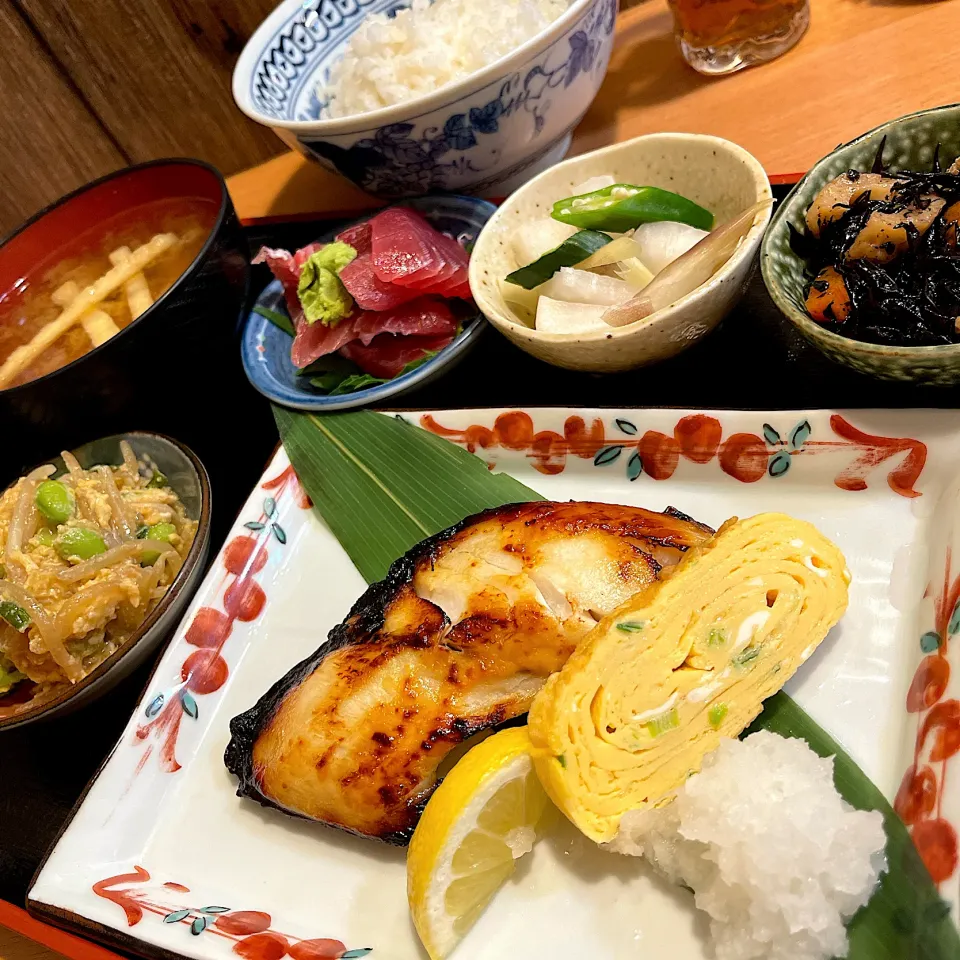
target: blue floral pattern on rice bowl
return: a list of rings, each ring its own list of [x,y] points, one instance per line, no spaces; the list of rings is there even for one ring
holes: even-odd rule
[[[322,136],[310,126],[327,122],[326,104],[317,93],[318,80],[324,80],[367,13],[393,13],[409,4],[393,0],[309,0],[291,7],[285,21],[265,36],[251,65],[247,90],[236,91],[243,107],[283,126],[299,124],[285,133],[295,135],[300,149],[372,193],[386,197],[414,196],[440,190],[485,190],[512,177],[560,145],[588,108],[606,72],[613,40],[618,0],[595,0],[544,49],[532,52],[528,60],[469,93],[451,91],[450,99],[440,107],[381,126]],[[237,73],[244,73],[244,56]]]

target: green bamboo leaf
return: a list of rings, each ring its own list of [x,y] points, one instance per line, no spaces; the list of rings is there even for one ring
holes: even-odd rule
[[[421,540],[482,509],[505,503],[541,499],[540,495],[508,475],[489,471],[480,458],[398,418],[366,411],[318,416],[274,408],[283,443],[306,492],[368,583],[382,578],[391,563]],[[835,756],[835,781],[840,794],[856,808],[881,810],[888,838],[887,855],[890,868],[868,905],[849,923],[850,945],[848,960],[956,960],[960,955],[960,933],[917,853],[909,833],[886,799],[841,748],[789,696],[778,692],[746,733],[761,729],[804,739],[820,756]]]
[[[543,498],[506,473],[491,472],[482,460],[459,447],[399,419],[365,411],[317,416],[274,407],[274,413],[285,449],[316,508],[368,583],[384,578],[390,564],[419,541],[483,509],[509,503]]]
[[[834,756],[834,783],[845,800],[857,809],[881,811],[888,840],[886,852],[889,869],[870,901],[848,924],[850,947],[847,960],[946,960],[960,956],[960,934],[919,856],[907,829],[883,795],[836,742],[782,691],[767,700],[763,711],[744,736],[763,728],[783,736],[804,739],[820,757]]]

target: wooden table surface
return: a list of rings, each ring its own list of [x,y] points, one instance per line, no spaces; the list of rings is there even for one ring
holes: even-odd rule
[[[61,960],[62,955],[51,951],[46,947],[10,930],[0,927],[0,960]]]
[[[606,82],[574,137],[574,154],[649,132],[670,131],[708,133],[734,140],[756,155],[771,175],[802,172],[837,145],[904,113],[960,100],[952,44],[934,39],[960,35],[960,0],[812,0],[811,30],[792,51],[771,63],[721,78],[703,78],[685,65],[675,47],[666,0],[649,0],[619,16],[617,38]],[[229,178],[230,189],[241,219],[348,212],[371,206],[374,202],[335,175],[291,152]]]
[[[960,0],[812,0],[812,26],[795,50],[769,64],[719,79],[703,78],[685,66],[675,48],[665,0],[650,0],[620,15],[617,40],[605,84],[575,136],[573,152],[579,153],[647,132],[684,131],[714,134],[734,140],[755,154],[772,175],[801,172],[835,146],[898,114],[959,100],[952,45],[942,39],[960,36]],[[230,178],[229,186],[240,217],[246,220],[359,210],[376,204],[355,187],[292,152]],[[61,955],[18,933],[0,928],[0,960],[58,960]]]
[[[0,960],[62,960],[67,957],[77,960],[121,960],[115,954],[98,945],[35,920],[19,907],[0,901]]]

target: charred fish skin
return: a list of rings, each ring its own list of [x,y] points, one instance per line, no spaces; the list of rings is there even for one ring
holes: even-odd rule
[[[253,748],[260,734],[273,718],[287,695],[304,681],[326,659],[336,651],[355,643],[365,643],[383,626],[387,604],[401,588],[411,582],[419,560],[430,555],[434,547],[466,526],[473,518],[468,518],[420,542],[391,565],[385,578],[369,586],[354,604],[344,621],[332,628],[325,643],[276,681],[253,707],[231,719],[229,726],[231,738],[224,752],[224,762],[228,771],[238,779],[237,796],[254,800],[264,807],[271,808],[301,819],[313,820],[309,815],[279,803],[262,792],[254,763]],[[405,846],[413,833],[411,829],[383,835],[379,839],[391,844]],[[343,825],[334,823],[330,825],[359,836],[367,835]]]
[[[439,779],[438,766],[451,749],[471,736],[522,716],[547,676],[561,666],[598,615],[656,578],[662,563],[675,563],[686,549],[712,537],[713,530],[672,510],[661,514],[630,507],[593,503],[535,501],[489,509],[420,542],[391,566],[386,578],[365,591],[342,623],[331,629],[328,641],[274,684],[255,706],[233,719],[224,764],[239,779],[238,794],[293,815],[396,844],[406,844]],[[550,577],[560,584],[557,614],[539,591],[551,586]],[[573,551],[574,566],[589,570],[598,556],[602,572],[564,571]]]

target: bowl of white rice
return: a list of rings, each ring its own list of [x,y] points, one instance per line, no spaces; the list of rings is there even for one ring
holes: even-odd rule
[[[605,76],[613,40],[618,0],[305,0],[284,0],[257,30],[242,53],[233,76],[233,97],[249,117],[275,130],[283,140],[377,196],[391,199],[441,192],[501,195],[562,158],[569,148],[571,132],[587,110]]]

